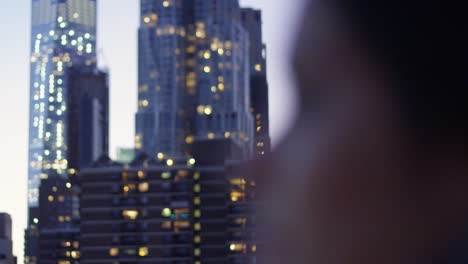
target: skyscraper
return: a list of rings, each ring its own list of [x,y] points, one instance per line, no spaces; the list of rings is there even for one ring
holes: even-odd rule
[[[68,131],[67,135],[68,157],[68,168],[78,170],[88,166],[104,154],[108,154],[109,142],[109,97],[108,74],[93,67],[86,67],[78,66],[69,69],[68,78]]]
[[[250,112],[249,63],[249,36],[242,26],[238,0],[189,0],[185,1],[169,0],[141,0],[141,22],[139,32],[139,71],[138,112],[136,116],[136,129],[135,148],[152,156],[161,155],[172,157],[188,156],[189,146],[196,139],[230,138],[241,147],[246,158],[251,155],[253,143],[253,119]]]
[[[262,11],[249,8],[243,8],[241,16],[244,27],[249,33],[250,45],[250,86],[251,110],[254,116],[255,121],[254,125],[255,131],[254,142],[255,156],[260,157],[271,152],[271,142],[269,124],[269,91],[267,77],[266,46],[263,42],[262,33]]]
[[[39,216],[39,192],[41,180],[47,179],[51,176],[67,177],[67,170],[69,166],[70,151],[69,140],[70,125],[68,112],[70,107],[69,100],[69,68],[82,66],[93,67],[96,63],[96,0],[32,0],[32,15],[30,91],[29,151],[28,176],[28,191],[29,221],[26,233],[25,263],[36,263],[38,251],[39,234],[38,225],[41,220]]]

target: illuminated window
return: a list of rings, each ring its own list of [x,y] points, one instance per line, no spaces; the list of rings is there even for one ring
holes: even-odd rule
[[[213,133],[208,133],[208,138],[210,139],[214,139],[215,138],[215,134]]]
[[[140,183],[138,187],[139,191],[140,192],[148,192],[149,188],[149,184],[147,183],[141,183],[141,185]]]
[[[187,47],[186,52],[190,54],[192,54],[196,51],[196,47],[192,45],[192,46]]]
[[[117,248],[112,248],[109,250],[109,254],[111,257],[115,257],[119,255],[119,249]]]
[[[224,50],[221,48],[218,49],[218,54],[222,56],[224,54]]]
[[[200,197],[195,197],[194,200],[194,204],[196,205],[200,205],[201,204],[201,200]]]
[[[140,247],[138,253],[139,256],[141,257],[145,257],[149,255],[149,252],[148,247]]]
[[[223,83],[219,83],[218,86],[218,88],[220,91],[224,91],[225,87]]]
[[[171,173],[169,172],[164,172],[161,174],[161,178],[166,180],[171,178]]]
[[[135,191],[137,187],[136,186],[135,184],[126,184],[128,185],[124,185],[122,188],[122,189],[124,193],[128,193],[132,191]]]
[[[196,180],[199,180],[201,175],[199,172],[195,172],[193,177],[195,181]]]
[[[210,51],[205,51],[203,57],[204,55],[204,58],[208,60],[209,59],[211,58],[211,54]]]
[[[196,218],[200,218],[201,216],[201,211],[199,210],[195,210],[194,213],[194,217]]]
[[[186,144],[193,144],[194,140],[194,137],[192,136],[187,136],[185,140]]]
[[[54,196],[50,195],[48,197],[48,201],[51,202],[55,201],[54,200]]]
[[[233,185],[245,185],[246,183],[245,179],[239,178],[232,178],[234,179],[230,179],[230,184]]]
[[[122,217],[123,215],[124,219],[129,220],[136,220],[138,218],[139,214],[140,213],[136,210],[124,210],[122,213]]]
[[[259,72],[262,71],[262,67],[261,64],[256,64],[255,67],[255,71]]]
[[[174,224],[174,228],[177,230],[183,228],[189,228],[190,226],[190,222],[188,221],[175,221]]]
[[[164,208],[161,213],[162,216],[168,218],[166,217],[170,217],[172,214],[172,210],[169,208]]]
[[[201,237],[199,236],[195,236],[194,239],[194,243],[198,244],[201,243]]]
[[[158,153],[157,158],[158,156],[159,161],[160,160],[164,159],[164,154],[162,153]]]
[[[174,161],[172,159],[168,159],[166,162],[167,166],[173,166],[174,165]]]
[[[257,246],[256,245],[252,245],[251,250],[252,252],[256,252],[257,250]]]
[[[225,138],[230,138],[231,137],[231,133],[229,132],[225,132],[224,136],[225,134]]]
[[[245,225],[247,223],[247,219],[245,218],[236,218],[234,221],[235,224],[240,225]]]
[[[197,193],[201,191],[201,188],[199,184],[195,184],[193,188],[193,191]]]
[[[80,252],[76,251],[72,251],[71,253],[71,257],[74,259],[79,259],[80,257]]]
[[[243,192],[236,191],[232,191],[230,195],[231,196],[231,200],[232,202],[236,202],[240,200],[243,200],[245,197],[245,193]]]
[[[233,251],[237,251],[237,252],[241,251],[245,251],[246,247],[246,245],[242,243],[234,243],[230,245],[230,250]]]
[[[196,231],[200,231],[201,229],[201,224],[199,223],[195,223],[194,226],[194,230]]]
[[[70,241],[66,241],[61,243],[63,247],[67,247],[67,248],[71,246],[71,242]]]
[[[205,30],[201,29],[200,29],[198,30],[197,30],[195,34],[196,36],[196,37],[200,38],[204,38],[206,37],[206,33]]]
[[[149,103],[149,101],[147,100],[140,100],[139,103],[140,107],[148,107]]]
[[[145,173],[142,171],[138,171],[137,174],[138,178],[143,179],[145,178]]]
[[[205,73],[210,73],[211,72],[211,68],[209,66],[205,66],[203,69]]]
[[[200,256],[201,254],[201,250],[197,248],[197,249],[194,250],[194,255],[196,256]]]
[[[213,111],[213,110],[211,106],[207,106],[203,109],[205,110],[203,111],[205,115],[211,115]]]
[[[196,164],[196,160],[194,158],[190,158],[188,161],[188,165],[190,166],[194,166]]]
[[[69,261],[60,260],[56,263],[61,264],[71,264],[71,262]]]

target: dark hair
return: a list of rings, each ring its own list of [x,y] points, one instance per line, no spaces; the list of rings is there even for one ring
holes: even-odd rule
[[[455,1],[389,0],[385,1],[367,0],[334,0],[339,2],[339,7],[354,24],[354,28],[368,43],[370,47],[381,60],[389,66],[396,83],[395,96],[410,126],[416,128],[419,136],[432,142],[447,143],[446,139],[455,139],[468,145],[468,45],[467,16],[463,1]]]

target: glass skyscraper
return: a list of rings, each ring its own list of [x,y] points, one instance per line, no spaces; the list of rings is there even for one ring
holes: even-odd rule
[[[250,111],[249,60],[249,37],[242,25],[238,0],[141,0],[141,23],[139,31],[139,69],[138,112],[136,118],[135,148],[150,155],[162,158],[187,156],[189,147],[196,139],[230,138],[241,147],[246,158],[252,154],[254,121]]]
[[[28,205],[35,208],[38,204],[40,180],[51,174],[65,175],[68,168],[67,151],[67,81],[67,69],[73,65],[86,65],[90,66],[96,63],[95,41],[96,29],[96,0],[32,0],[31,66],[30,79],[30,116],[29,151]]]
[[[95,67],[96,63],[96,0],[32,0],[32,18],[30,70],[30,107],[29,142],[28,185],[29,220],[25,240],[25,263],[36,263],[38,254],[39,226],[40,221],[39,194],[41,180],[45,180],[51,177],[67,177],[67,172],[75,170],[70,164],[69,127],[70,110],[69,95],[69,70],[72,66]]]

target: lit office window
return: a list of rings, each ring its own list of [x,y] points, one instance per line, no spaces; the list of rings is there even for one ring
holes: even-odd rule
[[[122,212],[122,217],[123,215],[124,219],[129,220],[136,220],[138,218],[139,214],[140,213],[136,210],[125,210],[123,211]]]

